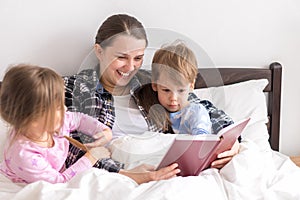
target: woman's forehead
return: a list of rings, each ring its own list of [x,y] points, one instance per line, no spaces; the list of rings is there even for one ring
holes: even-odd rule
[[[143,39],[138,39],[132,36],[126,35],[119,35],[114,38],[112,44],[106,48],[109,48],[113,51],[119,53],[126,54],[130,54],[134,52],[137,53],[141,53],[143,54],[146,47],[146,41]]]

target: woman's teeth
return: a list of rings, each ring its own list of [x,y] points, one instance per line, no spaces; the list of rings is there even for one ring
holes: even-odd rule
[[[124,73],[126,72],[118,71],[122,76],[126,77],[130,75],[130,72]]]

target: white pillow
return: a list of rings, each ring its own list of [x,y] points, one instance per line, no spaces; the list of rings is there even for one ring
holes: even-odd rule
[[[235,121],[238,121],[250,117],[251,119],[248,125],[242,134],[242,139],[249,139],[253,141],[259,145],[263,149],[269,149],[270,147],[268,140],[269,136],[267,129],[266,123],[268,122],[267,111],[266,96],[263,91],[268,83],[268,79],[260,79],[258,80],[251,80],[234,84],[224,86],[214,87],[199,89],[195,89],[194,92],[201,100],[208,100],[212,102],[217,108],[223,110],[227,114]]]

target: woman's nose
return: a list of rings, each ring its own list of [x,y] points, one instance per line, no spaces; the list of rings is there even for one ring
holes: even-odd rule
[[[126,65],[127,72],[128,71],[133,71],[135,68],[135,64],[133,59],[128,59]]]

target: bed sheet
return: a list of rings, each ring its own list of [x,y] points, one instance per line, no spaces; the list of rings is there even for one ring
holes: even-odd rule
[[[199,176],[181,177],[175,177],[169,180],[155,181],[139,185],[129,178],[120,174],[112,173],[97,169],[92,169],[76,176],[70,181],[66,183],[52,184],[46,182],[40,181],[26,185],[19,185],[11,182],[2,175],[0,177],[0,199],[42,199],[49,200],[54,198],[58,200],[63,199],[107,199],[111,200],[116,199],[173,199],[214,199],[218,200],[239,199],[247,200],[260,199],[269,200],[300,199],[300,169],[286,156],[280,153],[271,150],[263,151],[257,147],[255,143],[250,141],[243,141],[241,145],[240,153],[233,158],[222,170],[212,169],[208,169],[200,173]]]

